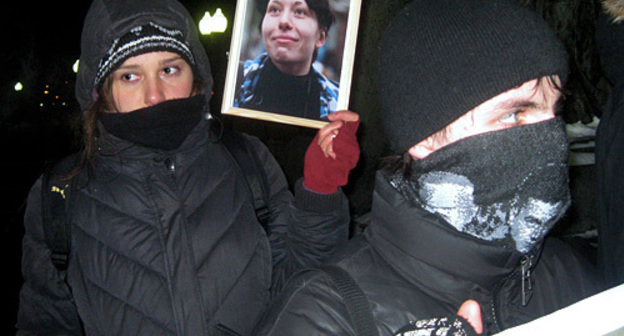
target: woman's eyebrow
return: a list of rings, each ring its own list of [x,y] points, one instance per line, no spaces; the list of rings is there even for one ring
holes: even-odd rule
[[[127,64],[119,66],[114,72],[127,70],[131,70],[140,68],[140,66],[141,65],[137,64],[129,63],[131,64]]]
[[[182,59],[182,57],[177,55],[170,58],[162,60],[159,62],[161,65],[165,64],[169,64],[177,61]]]

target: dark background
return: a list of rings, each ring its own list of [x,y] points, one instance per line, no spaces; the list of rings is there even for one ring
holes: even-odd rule
[[[20,271],[22,220],[27,192],[46,164],[68,154],[76,148],[71,126],[79,113],[74,96],[75,75],[70,68],[78,57],[81,27],[90,1],[58,1],[32,2],[20,1],[3,4],[0,31],[2,35],[0,94],[0,161],[1,175],[4,179],[0,212],[2,220],[2,264],[5,281],[3,303],[6,307],[0,334],[13,334],[21,278]],[[363,0],[350,105],[350,109],[360,114],[362,121],[358,135],[362,149],[360,162],[351,175],[349,185],[345,190],[350,199],[352,213],[355,219],[369,210],[375,170],[379,159],[388,154],[385,137],[380,126],[381,120],[376,83],[377,74],[378,43],[385,27],[394,15],[408,0]],[[518,0],[540,13],[556,30],[568,49],[572,71],[564,115],[568,123],[582,122],[587,123],[600,114],[600,108],[609,91],[598,62],[593,44],[593,26],[598,8],[598,1],[576,0],[563,1],[535,0]],[[304,151],[316,130],[233,117],[224,117],[229,126],[255,135],[264,140],[283,167],[290,184],[301,176]],[[188,1],[182,1],[198,23],[207,9],[212,14],[219,6],[230,21],[226,33],[201,37],[211,62],[215,85],[211,109],[220,110],[235,4],[235,0]],[[591,168],[584,167],[572,181],[575,198],[567,226],[558,231],[584,230],[592,226],[591,209]],[[24,90],[16,93],[13,88],[17,80],[24,84]],[[580,228],[571,223],[583,223]]]

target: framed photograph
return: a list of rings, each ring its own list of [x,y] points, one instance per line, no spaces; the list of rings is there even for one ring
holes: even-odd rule
[[[339,110],[348,109],[351,82],[361,4],[361,0],[237,0],[237,4],[230,49],[223,97],[222,114],[232,115],[316,128],[321,128],[328,122],[327,115]]]

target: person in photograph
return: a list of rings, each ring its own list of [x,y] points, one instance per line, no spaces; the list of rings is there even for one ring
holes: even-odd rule
[[[318,120],[326,120],[327,116],[336,111],[338,97],[339,83],[329,79],[313,65],[321,48],[325,45],[330,28],[335,19],[327,0],[265,0],[259,2],[258,10],[263,14],[260,30],[265,51],[253,60],[245,61],[242,66],[242,78],[238,83],[233,106]]]
[[[494,334],[553,312],[604,289],[601,277],[587,255],[549,234],[571,203],[568,174],[568,145],[564,124],[557,111],[568,72],[566,51],[546,22],[537,14],[513,0],[413,0],[393,19],[381,41],[379,80],[383,125],[393,154],[377,173],[369,224],[363,233],[355,237],[320,269],[303,271],[293,277],[281,295],[274,301],[256,330],[254,335],[362,335],[360,328],[367,327],[370,335],[441,335]],[[334,281],[336,267],[346,272],[355,285],[344,291],[346,280]],[[349,303],[358,286],[367,302],[356,306]],[[352,313],[363,306],[370,317]],[[469,321],[453,331],[460,316]],[[465,303],[477,314],[462,314]]]
[[[94,0],[85,18],[81,40],[81,60],[76,83],[76,96],[83,114],[83,149],[67,160],[70,169],[58,175],[42,175],[31,188],[25,210],[22,267],[23,281],[16,327],[19,335],[249,335],[273,296],[277,294],[291,274],[300,269],[318,265],[348,239],[349,221],[348,201],[341,189],[360,156],[355,135],[359,116],[347,110],[333,113],[329,124],[318,131],[305,156],[303,176],[291,191],[280,167],[265,145],[256,138],[225,129],[217,116],[208,117],[213,81],[209,61],[197,34],[195,21],[177,0]],[[65,237],[70,253],[61,255],[46,234],[58,220],[69,235],[57,230],[52,237]],[[258,184],[262,187],[266,206],[259,209],[254,201]],[[246,178],[250,161],[255,162],[256,185]],[[52,210],[47,201],[55,192],[64,203]],[[249,162],[242,162],[234,145],[249,154]],[[45,177],[60,183],[50,189]],[[60,266],[63,256],[68,261]]]

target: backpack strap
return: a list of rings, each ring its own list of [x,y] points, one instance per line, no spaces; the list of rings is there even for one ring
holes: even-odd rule
[[[223,143],[230,153],[241,170],[246,180],[253,199],[254,206],[257,218],[267,234],[269,233],[268,228],[268,222],[270,215],[268,204],[269,194],[269,189],[267,180],[264,169],[256,152],[251,150],[251,146],[247,138],[241,134],[232,130],[224,129],[222,137]]]
[[[318,268],[329,276],[335,287],[342,298],[350,317],[353,328],[354,327],[356,335],[361,336],[377,336],[378,332],[369,302],[364,293],[349,273],[342,268],[336,265],[323,265]]]
[[[76,155],[72,155],[55,164],[50,168],[45,169],[42,175],[42,182],[41,193],[42,207],[41,207],[45,241],[48,247],[51,251],[51,258],[54,265],[59,271],[63,271],[67,270],[69,252],[71,247],[71,232],[66,210],[69,194],[73,186],[73,179],[67,180],[63,178],[74,167]]]

